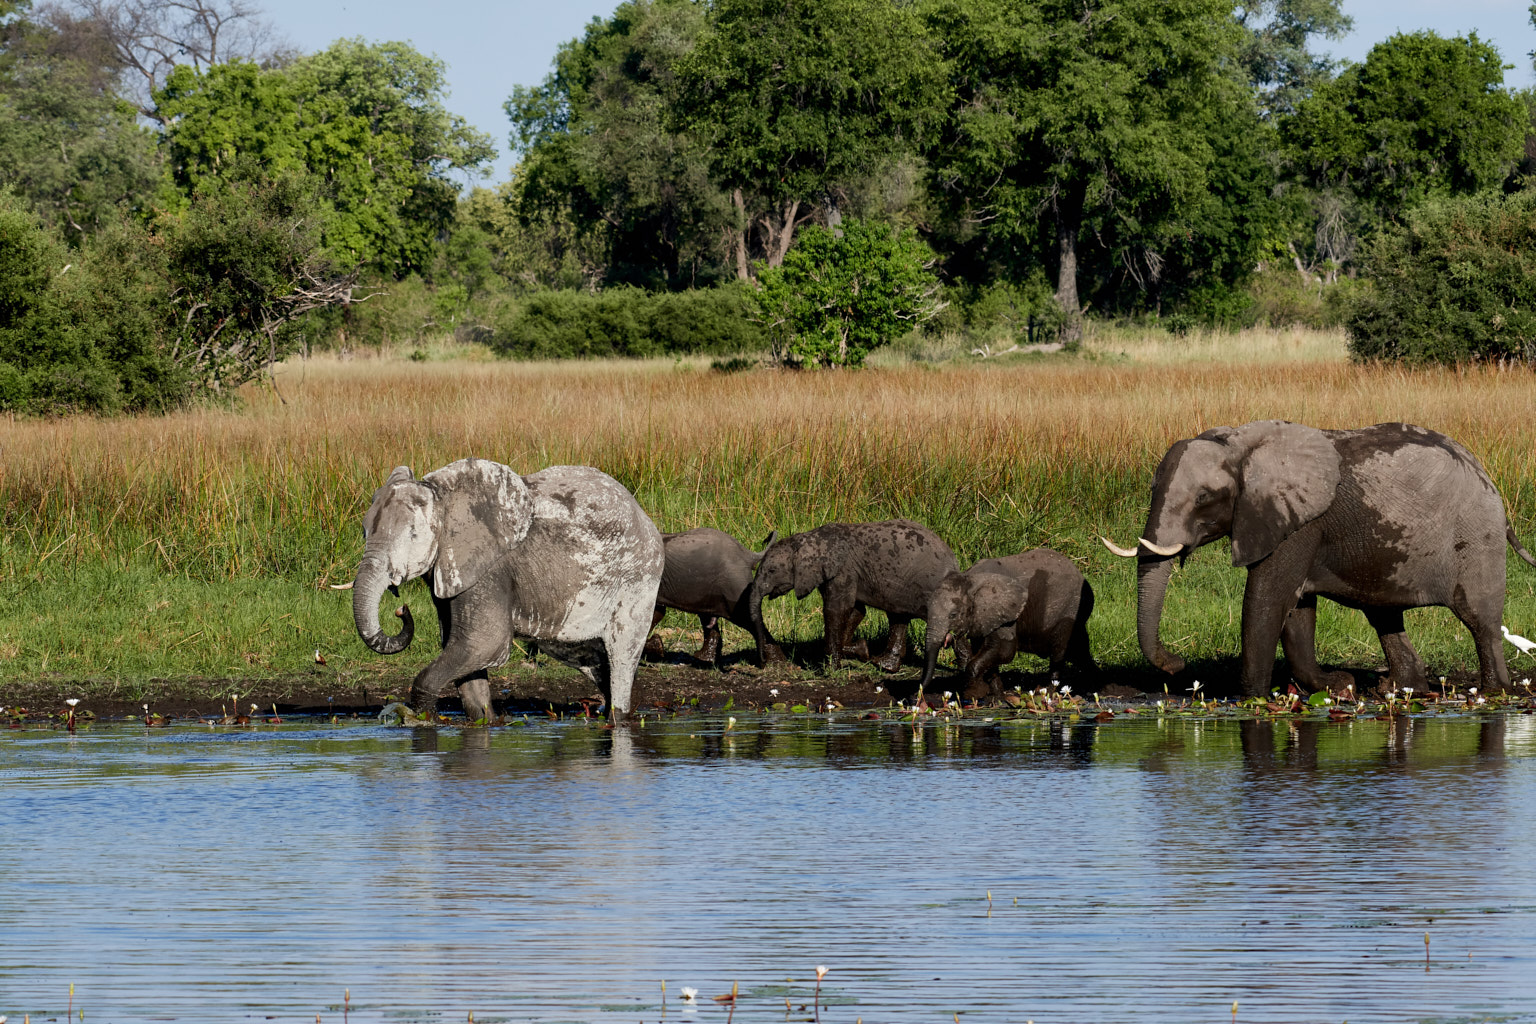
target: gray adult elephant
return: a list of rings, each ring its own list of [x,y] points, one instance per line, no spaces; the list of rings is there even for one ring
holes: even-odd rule
[[[749,593],[749,615],[760,650],[770,641],[762,617],[761,602],[793,591],[801,601],[814,590],[821,591],[827,654],[831,669],[839,669],[842,655],[863,656],[850,642],[868,606],[883,610],[891,622],[887,650],[873,663],[885,671],[897,671],[906,653],[908,621],[925,616],[928,595],[948,573],[959,570],[956,557],[943,540],[926,527],[907,519],[866,523],[832,523],[779,540],[764,553]]]
[[[928,598],[925,668],[919,693],[931,684],[946,633],[971,639],[973,654],[964,665],[966,682],[960,689],[966,696],[980,696],[975,683],[986,682],[993,697],[1001,695],[1001,681],[995,670],[1010,663],[1019,651],[1047,658],[1052,676],[1059,676],[1069,661],[1079,670],[1096,671],[1086,627],[1094,606],[1093,589],[1071,558],[1044,547],[1013,555],[979,561],[965,572],[946,576]]]
[[[354,582],[353,607],[357,633],[374,652],[387,655],[407,649],[415,630],[408,606],[396,612],[405,622],[401,634],[386,637],[379,627],[378,603],[383,590],[428,573],[442,632],[442,652],[413,681],[411,700],[418,712],[429,713],[447,687],[457,683],[465,711],[472,720],[491,715],[488,669],[505,663],[513,637],[537,638],[540,650],[580,669],[601,691],[615,719],[629,712],[633,681],[662,573],[663,553],[660,533],[624,486],[593,467],[554,466],[525,477],[498,463],[469,457],[414,480],[408,467],[397,467],[377,492],[364,519],[365,551]]]
[[[1351,430],[1323,430],[1284,421],[1257,421],[1237,428],[1218,427],[1172,445],[1154,474],[1148,523],[1136,550],[1106,544],[1119,555],[1138,558],[1137,636],[1144,656],[1166,672],[1179,672],[1185,663],[1162,646],[1158,629],[1173,560],[1219,537],[1231,536],[1232,565],[1248,567],[1242,614],[1242,687],[1249,696],[1269,691],[1277,639],[1295,678],[1313,689],[1342,686],[1352,678],[1346,672],[1323,673],[1317,664],[1315,646],[1316,598],[1321,595],[1363,611],[1380,638],[1393,684],[1424,687],[1425,669],[1403,628],[1404,609],[1433,605],[1447,606],[1470,630],[1476,645],[1482,683],[1486,688],[1509,683],[1500,630],[1505,596],[1505,544],[1536,566],[1511,529],[1500,496],[1478,460],[1458,443],[1437,432],[1396,422]]]
[[[753,551],[728,534],[713,528],[702,527],[682,532],[663,534],[665,565],[651,627],[655,628],[669,607],[699,616],[704,641],[694,658],[713,665],[720,657],[722,638],[719,622],[723,618],[756,635],[748,605],[748,595],[757,563],[776,538],[776,533],[770,533],[761,551]],[[757,652],[760,663],[786,660],[783,652],[765,632],[766,643],[760,643]],[[653,635],[647,643],[647,653],[657,657],[663,653],[659,638]]]

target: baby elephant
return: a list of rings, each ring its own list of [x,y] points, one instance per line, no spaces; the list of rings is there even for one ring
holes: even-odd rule
[[[784,653],[765,631],[760,638],[753,627],[747,597],[762,551],[754,552],[720,529],[698,528],[684,532],[663,534],[665,564],[651,626],[652,631],[661,620],[667,607],[698,615],[703,633],[703,645],[694,657],[713,665],[721,654],[721,631],[719,623],[721,617],[754,634],[758,641],[757,655],[761,663],[786,660]],[[659,637],[652,635],[646,646],[647,656],[660,657],[664,652]],[[762,543],[765,552],[776,537],[775,531]]]
[[[945,575],[959,569],[954,553],[933,531],[913,521],[900,519],[865,523],[832,523],[780,540],[765,551],[749,594],[749,613],[761,649],[767,636],[761,612],[761,602],[793,591],[803,601],[813,590],[819,590],[823,601],[824,633],[829,666],[836,671],[843,655],[863,656],[851,640],[868,606],[885,611],[891,624],[887,651],[874,662],[882,670],[896,672],[906,653],[908,621],[925,616],[926,597]]]
[[[975,691],[974,683],[986,681],[994,697],[1001,696],[1001,679],[996,671],[1022,651],[1046,658],[1055,677],[1069,660],[1081,670],[1097,670],[1089,648],[1086,625],[1094,604],[1093,590],[1071,559],[1043,547],[1019,554],[977,562],[968,572],[948,575],[929,596],[925,669],[920,687],[925,690],[933,679],[938,654],[947,632],[980,640],[965,668],[967,682],[961,692]]]

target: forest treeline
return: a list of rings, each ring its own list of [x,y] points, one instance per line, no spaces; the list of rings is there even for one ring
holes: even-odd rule
[[[298,348],[424,344],[450,334],[516,357],[770,350],[784,363],[855,363],[873,347],[912,330],[984,340],[1077,336],[1085,316],[1156,320],[1177,332],[1195,324],[1345,324],[1357,358],[1450,361],[1535,359],[1536,197],[1535,95],[1505,86],[1505,59],[1488,40],[1413,32],[1381,40],[1358,65],[1321,55],[1351,25],[1338,0],[630,0],[559,48],[542,83],[510,86],[505,106],[516,160],[508,180],[487,186],[493,142],[444,106],[444,65],[404,44],[345,39],[309,55],[287,48],[248,0],[0,0],[0,408],[33,412],[157,410],[231,390]]]

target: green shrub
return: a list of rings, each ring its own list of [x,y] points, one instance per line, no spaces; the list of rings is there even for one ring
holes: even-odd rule
[[[1404,225],[1384,233],[1368,248],[1363,263],[1372,287],[1358,289],[1348,302],[1345,320],[1351,354],[1357,359],[1449,364],[1510,360],[1536,364],[1536,193],[1534,189],[1508,195],[1492,194],[1432,201],[1410,213]]]
[[[528,297],[495,324],[488,343],[500,354],[517,358],[624,357],[694,354],[728,354],[767,347],[762,330],[747,319],[748,303],[743,288],[733,285],[713,289],[674,293],[650,293],[635,287],[612,288],[596,293],[563,290],[540,292]]]
[[[761,322],[767,327],[775,358],[786,365],[860,365],[869,352],[931,318],[938,311],[938,282],[930,268],[936,257],[911,229],[897,230],[885,224],[850,219],[842,222],[840,235],[815,225],[802,230],[780,267],[759,269],[759,290],[752,295]]]

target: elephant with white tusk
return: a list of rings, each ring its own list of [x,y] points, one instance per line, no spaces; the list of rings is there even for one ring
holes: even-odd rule
[[[1232,565],[1248,568],[1242,615],[1242,687],[1247,695],[1263,695],[1270,687],[1277,640],[1296,679],[1314,689],[1339,687],[1353,680],[1347,672],[1322,673],[1314,647],[1317,596],[1362,610],[1379,637],[1393,684],[1423,688],[1425,668],[1404,630],[1404,609],[1434,605],[1448,607],[1473,634],[1484,687],[1507,686],[1508,672],[1500,636],[1505,594],[1505,544],[1529,564],[1536,564],[1510,527],[1500,495],[1478,460],[1460,444],[1440,433],[1401,423],[1386,423],[1354,430],[1323,430],[1284,421],[1258,421],[1237,428],[1218,427],[1172,445],[1154,473],[1148,522],[1135,550],[1108,544],[1119,555],[1138,558],[1137,639],[1146,658],[1169,673],[1181,671],[1185,661],[1164,648],[1157,633],[1174,558],[1220,537],[1231,537]]]
[[[408,648],[415,628],[408,607],[397,611],[405,624],[400,634],[388,637],[380,630],[378,606],[383,590],[428,574],[441,626],[442,653],[418,674],[412,686],[412,704],[419,713],[430,713],[445,689],[455,684],[471,721],[491,715],[488,669],[505,663],[514,637],[538,639],[540,650],[580,669],[601,691],[615,720],[629,713],[634,676],[648,629],[663,568],[662,536],[627,489],[607,475],[590,467],[557,466],[523,477],[505,465],[469,457],[415,480],[408,467],[397,467],[377,492],[364,519],[365,550],[353,586],[354,619],[359,635],[371,650],[388,656]]]

